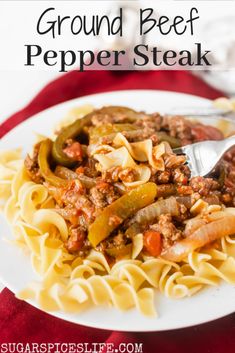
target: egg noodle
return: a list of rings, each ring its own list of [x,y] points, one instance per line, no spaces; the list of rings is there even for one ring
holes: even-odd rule
[[[114,263],[110,263],[104,253],[93,247],[85,257],[79,256],[75,253],[71,252],[64,246],[69,236],[69,228],[68,224],[62,215],[56,211],[56,202],[45,185],[34,182],[28,174],[23,161],[20,149],[0,151],[0,196],[3,203],[3,211],[13,231],[15,244],[26,250],[30,257],[31,264],[35,272],[40,276],[41,280],[37,282],[31,283],[16,295],[20,299],[36,301],[42,310],[51,311],[57,310],[76,313],[92,306],[111,305],[120,310],[127,310],[135,306],[143,315],[152,316],[158,314],[153,299],[160,293],[169,298],[176,299],[188,297],[193,295],[206,286],[218,286],[221,280],[231,284],[235,284],[235,236],[226,234],[218,240],[215,247],[202,246],[192,250],[179,262],[170,261],[164,256],[154,257],[147,253],[141,256],[144,246],[143,233],[134,234],[131,253],[118,260]],[[124,186],[132,189],[149,182],[151,174],[151,167],[160,171],[164,170],[166,161],[162,156],[172,150],[167,142],[162,142],[154,146],[150,139],[130,143],[123,133],[119,132],[115,136],[112,145],[92,146],[90,153],[97,160],[99,170],[105,171],[116,166],[135,168],[138,172],[135,180],[123,182]],[[190,211],[192,216],[186,223],[206,217],[210,220],[209,225],[215,222],[235,219],[235,208],[219,205],[212,205],[200,199],[195,202]],[[75,118],[89,113],[89,106],[76,110]],[[168,160],[168,166],[173,165],[179,156],[172,155]]]

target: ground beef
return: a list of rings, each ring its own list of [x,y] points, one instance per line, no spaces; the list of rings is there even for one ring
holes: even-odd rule
[[[139,119],[138,118],[134,124],[134,125],[142,129],[150,129],[154,132],[159,131],[161,126],[162,118],[162,116],[158,113],[153,113],[155,114],[147,115]]]
[[[225,154],[224,159],[222,162],[222,172],[223,170],[222,179],[220,176],[219,180],[222,187],[221,190],[222,194],[221,199],[222,202],[226,204],[226,206],[235,206],[235,149],[233,148]]]
[[[94,221],[95,217],[95,211],[94,206],[90,200],[89,200],[87,195],[80,195],[75,205],[75,207],[79,210],[81,210],[83,215],[85,215],[85,219],[84,223],[89,224],[90,224]]]
[[[103,254],[106,250],[111,249],[119,250],[121,251],[126,245],[127,240],[125,235],[121,232],[117,232],[117,234],[113,235],[99,243],[96,247],[96,250],[102,252]],[[109,262],[110,259],[106,257],[106,258]],[[107,254],[109,252],[106,252],[106,256]]]
[[[183,196],[184,195],[191,195],[193,194],[193,190],[191,186],[189,185],[180,185],[176,187],[177,192],[178,194]]]
[[[138,174],[136,170],[130,167],[126,168],[121,171],[120,171],[118,175],[120,180],[123,182],[134,182],[138,176]]]
[[[160,114],[156,113],[157,114],[147,115],[139,119],[137,119],[133,125],[137,127],[137,129],[138,130],[125,133],[123,134],[131,141],[142,141],[142,140],[150,138],[152,141],[154,145],[158,143],[158,138],[156,132],[160,130],[160,129],[162,118]]]
[[[223,158],[226,161],[233,165],[235,165],[235,148],[230,149],[228,152],[227,151]]]
[[[221,194],[222,193],[218,191],[216,194],[216,192],[212,192],[214,193],[207,195],[209,196],[203,197],[203,199],[204,201],[211,205],[217,205],[221,204],[220,200]]]
[[[230,206],[232,202],[234,206],[235,205],[234,200],[232,195],[228,193],[226,193],[222,195],[221,199],[224,204],[228,206],[229,204]]]
[[[108,204],[105,194],[98,189],[97,187],[92,187],[90,191],[90,199],[96,207],[101,209],[105,208]]]
[[[198,192],[201,196],[207,196],[210,192],[211,191],[217,190],[219,187],[219,183],[215,180],[211,178],[195,177],[193,177],[190,181],[190,185],[192,188],[194,192]]]
[[[230,170],[228,174],[227,178],[230,182],[230,184],[231,182],[230,187],[232,183],[232,187],[234,187],[235,185],[235,170],[234,168],[230,168]],[[226,179],[225,181],[225,186],[226,184]]]
[[[155,182],[157,184],[164,184],[173,183],[179,185],[187,185],[190,177],[190,170],[187,165],[181,164],[184,163],[184,159],[179,158],[177,158],[182,156],[173,156],[173,159],[169,160],[170,164],[173,164],[172,168],[167,168],[163,171],[157,171],[153,169],[151,170],[152,172],[151,181]],[[179,164],[179,166],[176,165]]]
[[[187,205],[181,204],[179,202],[179,215],[174,217],[174,220],[181,223],[190,217],[190,212],[186,206]]]
[[[122,172],[122,167],[118,166],[117,167],[113,167],[107,170],[102,173],[102,179],[107,182],[110,183],[114,182],[118,182],[119,178],[119,174],[121,170]]]
[[[155,180],[156,184],[165,184],[169,183],[171,176],[171,172],[167,170],[163,171],[157,171],[157,173],[155,175],[154,182]]]
[[[77,215],[83,215],[83,224],[89,224],[93,222],[95,216],[94,213],[95,210],[93,205],[85,193],[85,189],[82,186],[79,180],[71,180],[66,187],[55,187],[48,184],[46,185],[51,196],[54,198],[61,209],[74,208],[78,211]]]
[[[61,193],[61,201],[65,203],[64,204],[68,205],[69,204],[75,206],[79,199],[80,195],[84,194],[85,191],[81,183],[78,179],[73,179],[75,180],[71,180],[66,187],[62,188]]]
[[[181,166],[176,168],[172,170],[172,181],[176,184],[188,185],[186,184],[188,183],[190,176],[190,169],[185,165],[181,165]]]
[[[35,182],[36,183],[43,183],[44,180],[40,172],[38,162],[38,156],[40,145],[40,143],[37,143],[34,148],[32,157],[31,158],[28,154],[26,157],[24,163],[26,170],[31,180]]]
[[[67,146],[63,149],[63,151],[68,157],[73,159],[74,160],[81,162],[83,158],[83,152],[82,147],[80,143],[71,139],[66,142]]]
[[[169,131],[169,134],[172,136],[180,139],[182,143],[182,145],[185,145],[193,142],[193,138],[191,130],[192,123],[189,121],[180,116],[174,116],[173,118],[170,116],[165,116],[162,125],[162,127]]]
[[[191,199],[191,206],[198,200],[202,197],[201,196],[198,192],[194,192],[196,193],[193,193],[190,195]]]
[[[99,170],[98,172],[96,168],[97,161],[93,158],[88,158],[88,159],[85,165],[84,164],[84,168],[83,171],[86,176],[93,178],[98,177],[100,174]]]
[[[86,236],[86,230],[82,227],[80,226],[76,228],[71,228],[69,234],[70,232],[69,237],[67,241],[66,246],[69,252],[74,253],[72,252],[76,252],[82,249],[84,245],[84,243]]]
[[[102,173],[102,179],[107,182],[109,183],[118,182],[119,180],[123,182],[131,182],[135,181],[138,176],[138,174],[136,170],[130,167],[126,168],[123,169],[122,167],[118,166],[116,167],[114,167],[107,170]]]
[[[170,246],[176,241],[181,239],[182,237],[182,232],[176,228],[172,221],[172,218],[170,214],[163,214],[159,216],[159,218],[158,223],[151,225],[150,228],[160,233],[162,237],[163,244],[163,248],[169,247]]]
[[[90,189],[90,196],[89,194],[90,199],[97,209],[102,209],[104,208],[115,201],[119,196],[119,195],[115,189],[112,185],[106,182],[102,181],[100,181],[96,186]]]

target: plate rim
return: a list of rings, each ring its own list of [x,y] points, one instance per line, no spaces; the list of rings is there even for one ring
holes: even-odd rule
[[[91,99],[98,96],[107,95],[105,94],[110,95],[126,93],[131,93],[129,92],[138,93],[143,92],[143,93],[156,92],[162,94],[171,94],[175,95],[191,97],[192,98],[196,98],[202,101],[209,103],[212,101],[211,99],[191,94],[188,93],[164,90],[150,89],[125,89],[121,90],[107,91],[102,92],[85,95],[67,100],[63,102],[58,103],[42,110],[30,116],[15,126],[0,138],[0,141],[2,141],[9,135],[19,126],[21,126],[27,123],[27,122],[37,118],[38,116],[39,115],[46,112],[50,112],[52,110],[63,107],[79,100],[86,99]],[[2,123],[6,122],[10,117],[7,117]],[[1,123],[0,126],[1,128]]]

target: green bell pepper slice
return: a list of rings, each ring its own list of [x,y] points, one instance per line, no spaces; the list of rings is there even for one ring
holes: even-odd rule
[[[40,172],[44,179],[52,185],[58,187],[65,186],[67,185],[67,181],[61,178],[56,176],[52,171],[49,164],[49,159],[51,158],[51,154],[53,142],[49,139],[48,139],[41,141],[40,145],[38,157],[38,162],[40,170]]]

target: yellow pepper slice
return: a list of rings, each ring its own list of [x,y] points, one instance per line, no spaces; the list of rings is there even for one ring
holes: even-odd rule
[[[141,185],[125,194],[104,209],[96,219],[90,226],[88,234],[88,238],[93,247],[96,247],[100,242],[108,237],[112,231],[116,228],[126,219],[131,216],[137,211],[142,208],[152,203],[156,197],[157,191],[157,187],[155,183],[150,182],[145,184]]]

